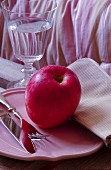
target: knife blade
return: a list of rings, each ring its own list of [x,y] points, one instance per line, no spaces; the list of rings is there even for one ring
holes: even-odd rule
[[[16,110],[15,108],[11,107],[9,103],[8,103],[5,98],[1,93],[0,95],[0,106],[3,110],[0,114],[0,119],[2,123],[5,127],[11,134],[12,136],[13,134],[13,137],[17,140],[24,150],[30,153],[35,153],[36,151],[36,147],[34,143],[29,136],[29,135],[34,134],[38,133],[37,132],[37,131],[33,126],[23,119],[20,115]]]
[[[9,114],[5,113],[3,114],[5,115],[1,115],[0,118],[1,122],[4,126],[17,141],[22,147],[25,151],[31,153],[35,153],[36,151],[36,147],[32,140],[29,138],[28,134],[24,129],[17,125],[15,121],[13,120]],[[35,130],[33,130],[33,132],[34,134]]]

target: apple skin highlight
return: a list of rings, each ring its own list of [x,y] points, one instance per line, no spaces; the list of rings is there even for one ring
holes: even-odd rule
[[[33,122],[42,128],[49,128],[54,127],[61,124],[66,121],[69,117],[73,115],[79,103],[81,95],[81,87],[80,83],[76,74],[74,73],[69,69],[63,66],[50,65],[45,67],[44,67],[36,72],[32,77],[29,82],[26,88],[25,93],[25,104],[28,115]]]

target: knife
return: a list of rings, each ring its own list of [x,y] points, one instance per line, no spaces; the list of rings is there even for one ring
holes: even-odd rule
[[[1,94],[0,95],[0,109],[1,107],[3,111],[1,111],[0,115],[0,119],[2,123],[5,127],[8,130],[24,149],[26,151],[30,153],[35,153],[37,149],[35,144],[34,141],[40,140],[47,137],[49,135],[45,135],[39,134],[35,128],[21,117],[19,113],[17,112],[15,108],[11,107],[11,105],[6,101],[5,97]]]

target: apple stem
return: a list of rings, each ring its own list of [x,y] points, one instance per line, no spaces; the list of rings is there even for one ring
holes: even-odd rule
[[[63,76],[61,76],[53,78],[58,82],[61,83],[63,80]]]

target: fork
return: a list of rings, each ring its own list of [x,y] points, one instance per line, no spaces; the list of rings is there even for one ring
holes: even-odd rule
[[[2,111],[0,117],[2,121],[2,122],[12,135],[14,135],[14,136],[17,140],[22,146],[25,150],[31,153],[37,152],[36,151],[35,141],[39,141],[48,137],[50,135],[44,134],[42,134],[37,131],[38,130],[34,128],[34,127],[21,117],[19,113],[16,109],[17,108],[13,108],[8,102],[2,94],[0,94],[0,108],[2,108],[2,110],[7,112],[7,114],[3,112]],[[19,133],[16,135],[14,134],[18,133],[16,131],[16,128]],[[7,115],[8,113],[8,117]]]
[[[40,141],[42,139],[49,137],[49,135],[48,134],[44,134],[44,135],[37,132],[34,134],[35,133],[29,134],[28,133],[28,137],[33,141]]]

